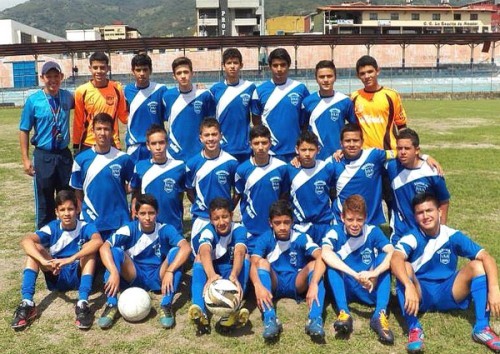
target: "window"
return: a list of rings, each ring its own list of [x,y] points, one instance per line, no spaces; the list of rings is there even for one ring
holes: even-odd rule
[[[473,21],[477,21],[478,19],[478,14],[470,14],[470,20]]]
[[[411,20],[414,21],[419,21],[420,19],[420,14],[418,13],[412,13],[411,16]]]
[[[456,21],[460,21],[461,19],[461,14],[454,14],[454,20]]]
[[[441,20],[440,15],[441,14],[437,14],[435,13],[433,14],[432,15],[432,19],[433,21],[437,21]]]
[[[391,13],[390,15],[390,19],[393,20],[399,20],[399,13]]]
[[[376,13],[369,13],[369,20],[378,20],[378,14]]]
[[[32,43],[32,36],[29,34],[22,32],[21,33],[21,43]]]

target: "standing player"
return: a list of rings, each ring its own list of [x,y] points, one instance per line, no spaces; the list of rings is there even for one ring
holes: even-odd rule
[[[182,267],[189,257],[190,249],[188,242],[172,226],[158,223],[156,219],[158,212],[158,203],[152,195],[141,195],[136,198],[134,207],[138,219],[128,223],[118,229],[109,240],[104,243],[100,250],[100,255],[103,263],[106,268],[104,279],[105,280],[104,291],[107,296],[107,304],[98,322],[99,326],[104,329],[112,326],[117,314],[117,294],[121,286],[142,288],[148,291],[162,291],[160,323],[165,328],[171,328],[176,324],[172,307],[172,301],[182,277]]]
[[[321,258],[321,248],[306,234],[292,230],[292,210],[288,202],[283,200],[278,200],[270,207],[269,220],[272,229],[260,237],[261,241],[257,243],[251,256],[252,262],[250,276],[254,285],[257,304],[263,315],[264,329],[263,334],[264,340],[272,340],[278,338],[282,330],[282,326],[276,315],[276,311],[273,304],[273,299],[290,298],[300,301],[305,296],[309,310],[308,321],[305,327],[305,332],[314,338],[321,339],[325,335],[322,318],[325,290],[322,278],[325,270],[325,266]]]
[[[132,58],[131,65],[135,83],[130,83],[123,89],[129,112],[128,123],[128,127],[126,135],[127,152],[131,157],[134,164],[141,160],[150,158],[151,154],[146,145],[146,132],[152,124],[156,124],[163,125],[165,117],[164,108],[162,98],[167,89],[165,85],[150,81],[150,76],[152,73],[152,60],[147,54],[138,54]]]
[[[424,333],[417,316],[419,312],[461,310],[468,309],[471,298],[474,302],[475,322],[472,333],[472,340],[485,345],[494,352],[500,352],[500,339],[489,326],[490,311],[494,316],[500,316],[500,293],[497,266],[494,258],[486,251],[459,230],[455,230],[443,224],[439,200],[430,193],[417,194],[413,201],[414,212],[417,226],[399,240],[391,262],[391,269],[397,279],[396,289],[402,312],[409,330],[407,349],[409,353],[420,353],[424,348]],[[458,257],[467,257],[470,261],[457,271]]]
[[[305,98],[302,104],[302,108],[304,111],[305,119],[309,124],[309,129],[319,137],[320,149],[317,158],[325,161],[328,158],[341,147],[339,139],[340,133],[346,121],[352,123],[356,121],[352,101],[344,94],[334,90],[334,83],[336,80],[336,68],[332,60],[322,60],[317,63],[315,71],[316,82],[319,84],[319,91]]]
[[[91,327],[93,319],[88,301],[88,296],[91,291],[95,266],[95,256],[102,243],[102,239],[93,224],[78,220],[78,201],[73,191],[63,190],[58,193],[55,200],[57,220],[52,221],[32,234],[28,234],[21,242],[22,247],[27,255],[21,289],[22,301],[15,312],[11,327],[17,330],[24,328],[37,316],[37,309],[33,299],[35,291],[36,280],[40,270],[44,273],[48,291],[63,291],[79,289],[79,299],[75,308],[76,318],[76,326],[81,329],[87,329]]]
[[[146,134],[146,145],[151,154],[152,158],[140,161],[136,164],[130,186],[133,190],[133,199],[139,194],[151,194],[156,198],[160,206],[157,217],[158,222],[172,225],[181,235],[183,231],[182,223],[183,217],[183,198],[185,185],[186,165],[181,161],[172,159],[167,157],[167,134],[163,126],[154,124],[148,130]]]
[[[120,140],[118,126],[118,119],[126,125],[128,115],[125,98],[120,84],[108,79],[107,75],[110,69],[109,63],[109,59],[105,53],[101,52],[94,52],[89,59],[89,69],[92,76],[91,81],[80,86],[75,91],[75,110],[73,126],[73,148],[75,153],[91,147],[95,144],[95,137],[92,128],[93,117],[99,113],[107,113],[112,117],[114,134],[113,137],[113,145],[119,149],[120,147]]]
[[[308,96],[309,92],[304,84],[288,78],[288,73],[291,63],[291,59],[289,54],[284,48],[277,48],[270,53],[268,58],[269,64],[272,74],[272,79],[261,84],[254,92],[252,100],[252,113],[255,117],[254,124],[261,123],[270,129],[272,140],[272,147],[270,153],[286,162],[290,162],[295,156],[295,143],[300,134],[301,129],[307,126],[301,108],[303,99]]]
[[[248,231],[241,225],[232,221],[233,214],[230,200],[223,198],[214,198],[209,205],[210,215],[210,223],[198,234],[192,237],[192,249],[195,259],[193,264],[192,285],[192,304],[189,310],[189,317],[196,324],[198,334],[210,333],[210,326],[203,298],[203,290],[217,279],[228,279],[238,287],[240,292],[244,295],[248,280],[250,268],[250,263],[247,256],[246,240]],[[227,317],[221,318],[217,326],[222,329],[229,329],[244,326],[248,320],[249,314],[248,309],[242,308]]]
[[[191,60],[185,57],[178,57],[172,63],[173,76],[179,87],[177,87],[167,90],[163,96],[163,102],[166,111],[165,115],[169,125],[169,145],[168,152],[171,157],[178,160],[186,161],[201,150],[202,146],[196,133],[203,119],[207,117],[213,117],[215,113],[214,103],[213,98],[209,90],[195,88],[192,83],[193,69]]]
[[[74,161],[70,184],[76,191],[78,197],[82,203],[82,214],[85,221],[94,222],[103,239],[107,240],[113,232],[129,220],[129,214],[125,184],[131,179],[133,172],[133,165],[129,156],[112,146],[113,128],[114,121],[110,115],[105,113],[98,113],[93,120],[92,129],[96,142],[94,147],[86,150],[76,156]]]
[[[389,327],[387,315],[387,307],[389,302],[391,281],[389,269],[391,259],[394,249],[380,228],[366,223],[366,205],[361,195],[354,194],[345,200],[342,215],[343,225],[334,225],[324,238],[322,244],[322,257],[328,267],[327,272],[328,282],[340,314],[334,324],[334,328],[338,333],[349,334],[353,329],[353,320],[348,307],[348,302],[356,301],[376,307],[370,322],[370,326],[377,334],[381,342],[393,345],[394,339],[393,334]]]
[[[60,66],[55,62],[49,61],[43,65],[40,78],[44,85],[44,88],[29,96],[23,109],[19,127],[20,131],[19,137],[23,167],[26,174],[33,177],[35,193],[35,213],[36,227],[40,228],[55,218],[55,193],[64,189],[69,189],[69,181],[71,173],[72,157],[68,147],[70,139],[69,128],[70,111],[74,106],[74,100],[70,92],[59,88],[64,77]],[[29,156],[29,142],[35,146],[32,162]],[[30,132],[34,127],[34,136],[30,139]]]
[[[225,73],[225,78],[224,82],[220,82],[213,85],[210,90],[214,97],[216,105],[216,117],[220,124],[222,136],[221,147],[227,152],[233,156],[241,163],[247,160],[250,156],[249,138],[251,98],[256,87],[254,83],[244,80],[240,78],[240,71],[243,67],[242,55],[238,49],[234,48],[230,48],[225,50],[222,56],[222,66]]]

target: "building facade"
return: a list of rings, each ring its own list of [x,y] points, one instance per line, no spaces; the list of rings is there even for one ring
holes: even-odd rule
[[[287,16],[282,16],[270,18],[266,19],[266,35],[283,35],[303,33],[310,33],[312,29],[312,23],[310,15],[304,16],[296,16],[291,15]]]
[[[0,45],[5,44],[41,43],[45,42],[66,41],[66,39],[35,28],[10,19],[2,19],[0,22]]]

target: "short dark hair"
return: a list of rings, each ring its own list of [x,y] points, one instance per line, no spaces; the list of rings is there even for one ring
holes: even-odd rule
[[[229,59],[234,58],[238,59],[241,64],[242,62],[242,55],[240,51],[236,48],[229,48],[225,50],[222,55],[222,64],[226,63]]]
[[[104,52],[98,51],[96,52],[94,52],[89,58],[89,63],[91,66],[93,62],[96,61],[101,62],[105,62],[107,66],[108,64],[109,66],[109,58]]]
[[[344,201],[342,211],[342,215],[344,215],[348,211],[360,213],[366,217],[367,213],[366,212],[366,204],[364,199],[361,195],[357,194],[355,194],[350,196]]]
[[[291,65],[291,58],[288,52],[283,48],[276,48],[269,54],[268,59],[269,66],[270,66],[272,65],[272,61],[276,59],[283,60],[287,63],[288,67],[292,66]]]
[[[283,199],[279,199],[272,204],[269,211],[269,220],[271,220],[275,217],[280,216],[289,216],[293,221],[293,210],[291,205],[288,201]]]
[[[304,142],[315,145],[317,147],[319,147],[319,140],[316,134],[313,132],[309,130],[303,130],[297,140],[296,145],[298,147]]]
[[[271,140],[271,134],[269,129],[265,126],[261,124],[255,126],[253,126],[250,131],[249,136],[250,141],[258,137],[262,137]]]
[[[317,76],[318,71],[325,68],[332,69],[335,77],[336,77],[336,68],[334,62],[331,60],[321,60],[316,64],[315,71],[315,76]]]
[[[418,134],[415,130],[408,128],[401,130],[396,137],[396,140],[407,139],[411,140],[412,145],[416,148],[419,147],[419,143],[420,143]]]
[[[175,59],[174,59],[171,66],[172,66],[172,71],[175,73],[176,68],[183,65],[188,66],[191,72],[193,71],[193,67],[192,62],[189,58],[185,57],[179,57]]]
[[[149,194],[141,194],[136,197],[134,206],[136,213],[140,209],[142,205],[148,205],[152,206],[155,210],[157,213],[158,211],[158,202],[156,198],[153,195]]]
[[[166,130],[162,125],[154,123],[155,124],[152,124],[146,132],[146,137],[149,142],[149,137],[154,134],[157,133],[161,132],[165,134],[168,141],[167,133]]]
[[[220,209],[224,209],[230,212],[232,211],[231,205],[231,201],[229,199],[220,197],[215,197],[209,204],[209,211],[210,215],[213,211]]]
[[[109,124],[113,130],[114,128],[114,121],[112,117],[107,113],[103,112],[96,114],[93,119],[93,125],[94,127],[96,123],[107,124]]]
[[[138,66],[147,66],[152,72],[152,61],[150,57],[146,54],[137,54],[132,58],[131,63],[132,70],[133,70]]]
[[[342,129],[340,135],[340,140],[342,141],[346,132],[359,132],[362,140],[363,138],[363,133],[361,128],[359,124],[355,123],[347,123]]]
[[[364,55],[357,60],[356,65],[356,73],[359,73],[360,68],[366,66],[372,66],[377,70],[379,69],[378,64],[375,58],[371,56],[367,55]]]
[[[210,117],[206,117],[208,118],[203,119],[200,125],[199,129],[199,133],[201,134],[203,129],[206,128],[214,127],[218,129],[219,133],[221,131],[220,126],[220,124],[216,118]]]
[[[428,201],[431,201],[438,209],[440,204],[440,203],[438,199],[435,194],[429,191],[427,191],[416,194],[412,201],[412,208],[414,212],[416,207],[416,206]]]
[[[78,206],[78,200],[76,196],[76,193],[72,190],[61,190],[56,194],[55,201],[56,208],[63,204],[67,201],[71,201],[74,205],[76,209]]]

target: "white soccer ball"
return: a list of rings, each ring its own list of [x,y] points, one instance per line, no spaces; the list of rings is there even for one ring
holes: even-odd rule
[[[204,293],[204,299],[206,307],[212,314],[222,317],[226,317],[237,310],[239,308],[243,295],[237,286],[229,280],[225,279],[220,279],[211,283]]]
[[[144,289],[137,287],[131,287],[122,292],[118,300],[118,309],[120,313],[124,319],[130,322],[137,322],[142,320],[147,317],[150,312],[151,308],[151,299],[148,293]]]

